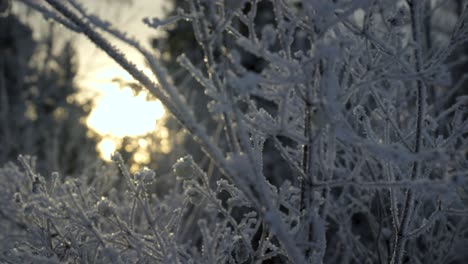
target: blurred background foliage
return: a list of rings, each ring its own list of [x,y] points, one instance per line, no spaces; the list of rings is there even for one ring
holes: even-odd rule
[[[0,18],[0,164],[15,160],[19,154],[35,156],[39,160],[37,169],[44,174],[48,174],[52,171],[59,171],[67,175],[77,175],[89,164],[100,160],[95,147],[99,137],[85,126],[85,121],[92,108],[91,101],[78,102],[75,95],[79,92],[76,78],[78,62],[75,50],[71,41],[60,41],[53,24],[49,24],[48,31],[42,33],[40,39],[35,39],[31,28],[26,24],[21,22],[13,13]]]

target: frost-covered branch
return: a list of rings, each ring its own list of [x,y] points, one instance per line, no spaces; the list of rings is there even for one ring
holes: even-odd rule
[[[143,23],[152,28],[187,26],[195,48],[173,56],[178,58],[167,69],[164,60],[122,30],[88,12],[78,0],[47,0],[47,7],[28,0],[19,0],[78,33],[83,34],[132,75],[134,79],[161,101],[205,153],[183,158],[176,162],[173,173],[177,182],[166,197],[160,197],[152,185],[158,176],[146,169],[132,175],[118,154],[114,156],[126,184],[118,191],[109,191],[85,175],[82,187],[70,183],[66,192],[50,190],[46,180],[38,176],[26,159],[22,161],[23,171],[14,166],[2,168],[0,174],[12,179],[17,188],[0,186],[9,195],[17,198],[19,206],[7,209],[16,216],[10,222],[16,226],[32,225],[47,246],[33,239],[9,250],[25,259],[31,259],[30,250],[51,258],[88,260],[91,255],[100,260],[178,263],[402,263],[406,257],[412,262],[424,263],[445,258],[459,262],[464,258],[454,248],[467,243],[466,218],[468,180],[466,174],[467,120],[466,95],[462,94],[467,75],[453,73],[463,61],[452,61],[451,55],[467,40],[466,8],[460,12],[444,35],[433,26],[441,12],[453,12],[448,4],[432,5],[434,1],[362,1],[202,0],[175,1],[178,5],[172,16],[164,19],[146,18]],[[128,58],[113,45],[113,41],[122,41],[142,53],[154,76],[146,75]],[[193,110],[185,94],[187,89],[199,94],[207,104]],[[182,83],[174,74],[172,68],[185,74]],[[445,246],[433,250],[434,241]],[[195,118],[195,110],[204,114]],[[82,236],[80,243],[74,236]]]

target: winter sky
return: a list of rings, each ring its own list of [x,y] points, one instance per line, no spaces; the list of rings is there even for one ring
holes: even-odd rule
[[[88,125],[104,137],[98,147],[104,159],[108,159],[114,151],[122,138],[126,136],[135,136],[142,135],[155,130],[156,121],[164,115],[164,109],[159,101],[148,102],[144,93],[134,96],[130,88],[119,89],[119,85],[111,80],[117,77],[132,82],[132,78],[103,52],[96,48],[90,41],[83,37],[63,29],[63,35],[72,38],[78,53],[80,66],[78,81],[82,89],[81,97],[94,99],[95,105],[87,121]],[[162,17],[165,9],[170,8],[168,0],[133,0],[131,5],[118,3],[128,0],[79,0],[90,12],[114,24],[121,30],[138,39],[144,46],[149,47],[150,38],[158,35],[159,33],[143,24],[142,19],[146,17]],[[149,72],[145,65],[142,57],[133,49],[113,39],[109,38],[120,50],[144,72]],[[31,25],[35,27],[36,34],[47,28],[47,23],[43,23],[43,19],[41,15],[33,16],[24,15],[25,19],[34,21]],[[25,14],[23,7],[16,5],[17,12]]]

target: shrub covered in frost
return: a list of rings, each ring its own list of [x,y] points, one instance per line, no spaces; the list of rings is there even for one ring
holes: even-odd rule
[[[379,0],[297,1],[257,0],[241,1],[187,0],[174,16],[165,20],[145,19],[145,25],[155,28],[175,23],[180,20],[189,21],[204,57],[204,67],[197,67],[182,53],[177,60],[202,86],[210,100],[209,115],[224,128],[224,136],[214,136],[196,119],[157,56],[150,52],[129,36],[89,13],[76,1],[45,0],[44,6],[33,0],[20,0],[70,29],[86,36],[124,68],[151,93],[158,98],[200,145],[209,159],[209,165],[199,164],[190,157],[181,158],[173,167],[179,183],[163,198],[153,191],[159,177],[146,169],[131,175],[118,153],[113,159],[120,171],[98,168],[93,175],[87,174],[77,179],[63,179],[56,173],[48,180],[37,174],[28,158],[20,156],[21,168],[8,163],[0,172],[1,214],[7,216],[2,222],[2,262],[14,262],[213,263],[464,263],[468,259],[467,178],[467,96],[462,92],[467,76],[454,73],[454,66],[466,63],[466,55],[453,60],[453,54],[467,54],[460,51],[468,39],[468,10],[463,1],[452,1],[460,6],[458,15],[447,25],[438,22],[439,17],[447,13],[452,2]],[[143,54],[159,83],[154,83],[110,43],[109,36],[133,46]],[[264,169],[265,144],[272,144],[290,170],[291,174],[271,175],[273,171]],[[261,2],[269,2],[275,23],[266,25],[258,24],[257,5]],[[265,66],[259,72],[245,67],[242,60],[252,56]],[[222,176],[213,180],[213,175],[219,171]]]

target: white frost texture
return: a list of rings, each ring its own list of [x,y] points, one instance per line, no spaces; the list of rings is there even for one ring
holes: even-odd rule
[[[64,177],[60,171],[44,176],[36,172],[33,157],[20,156],[19,162],[5,164],[0,170],[0,263],[381,263],[468,263],[468,63],[468,8],[466,0],[431,1],[427,0],[175,0],[175,9],[167,19],[146,18],[141,27],[172,29],[184,26],[193,38],[195,48],[176,54],[172,61],[179,71],[168,68],[158,52],[148,50],[131,36],[89,12],[78,0],[16,0],[74,32],[84,35],[123,68],[151,94],[158,98],[202,151],[197,155],[181,157],[174,166],[174,185],[162,196],[156,190],[161,176],[147,168],[133,175],[119,153],[113,156],[114,164],[89,170],[78,178]],[[137,69],[134,63],[115,47],[114,42],[124,42],[142,53],[154,76],[149,76]],[[202,94],[207,101],[205,112],[198,116],[188,97],[189,92]]]

